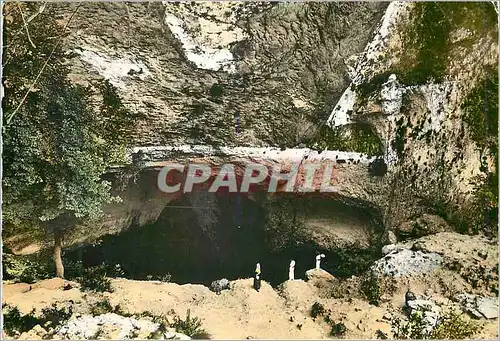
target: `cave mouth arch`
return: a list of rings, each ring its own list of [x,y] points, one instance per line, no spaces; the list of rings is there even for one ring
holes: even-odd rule
[[[120,265],[127,278],[144,280],[160,278],[169,273],[173,282],[181,284],[190,283],[209,285],[212,281],[223,278],[234,279],[252,277],[256,262],[262,265],[262,278],[273,285],[277,285],[288,279],[288,267],[291,259],[296,260],[295,279],[304,278],[305,271],[314,267],[317,252],[325,253],[326,257],[322,262],[322,268],[339,277],[347,277],[365,270],[380,253],[378,246],[339,248],[326,247],[307,237],[297,238],[288,228],[290,220],[284,222],[284,230],[276,229],[270,230],[269,216],[276,217],[282,212],[284,217],[290,217],[290,207],[304,218],[305,225],[300,226],[312,231],[320,225],[334,228],[350,228],[354,223],[367,229],[375,238],[371,241],[377,244],[377,237],[382,230],[373,212],[361,207],[353,206],[337,199],[311,196],[304,197],[288,193],[275,194],[271,201],[268,194],[260,193],[246,194],[236,193],[223,195],[206,192],[184,193],[167,204],[154,224],[132,228],[117,235],[104,236],[98,244],[85,246],[68,254],[70,259],[82,261],[84,267],[94,266],[99,264]]]

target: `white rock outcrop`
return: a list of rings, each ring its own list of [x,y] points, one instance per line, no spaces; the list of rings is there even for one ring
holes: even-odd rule
[[[163,332],[159,332],[160,324],[144,319],[138,319],[131,317],[126,317],[113,313],[107,313],[98,316],[84,315],[71,317],[67,322],[58,328],[56,334],[60,337],[71,339],[94,339],[100,337],[104,337],[112,339],[127,339],[146,338],[151,334],[157,332],[165,339],[189,340],[191,338],[181,333],[177,333],[172,329]]]
[[[477,318],[497,319],[499,315],[498,297],[492,297],[480,296],[466,293],[457,295],[457,298],[461,304],[464,310],[472,315]]]
[[[414,251],[406,249],[400,249],[388,254],[381,259],[377,260],[372,266],[371,269],[377,273],[393,277],[400,277],[409,275],[426,273],[440,267],[442,263],[442,257],[435,253],[426,253],[419,251]]]

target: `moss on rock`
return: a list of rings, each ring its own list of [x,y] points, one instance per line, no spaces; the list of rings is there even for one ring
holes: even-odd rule
[[[376,75],[355,88],[361,104],[366,103],[366,99],[379,92],[383,83],[387,81],[390,74],[395,74],[404,85],[417,85],[424,84],[430,81],[441,82],[446,78],[448,63],[452,58],[451,53],[454,46],[458,45],[470,50],[479,39],[489,35],[496,41],[497,29],[497,16],[492,4],[485,2],[420,2],[415,4],[410,14],[411,21],[405,26],[402,42],[402,49],[398,51],[398,62],[392,65],[384,72]],[[470,33],[458,42],[453,42],[452,35],[459,30],[465,30]]]
[[[366,123],[355,123],[347,125],[333,128],[326,126],[322,126],[316,135],[309,143],[309,147],[320,150],[328,149],[329,150],[338,150],[363,153],[371,156],[376,155],[382,155],[382,144],[379,136],[375,133],[370,125]]]

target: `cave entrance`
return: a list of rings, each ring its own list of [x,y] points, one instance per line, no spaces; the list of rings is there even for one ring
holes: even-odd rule
[[[205,192],[196,192],[185,194],[169,203],[163,210],[156,222],[151,225],[133,228],[118,235],[105,236],[98,245],[85,247],[71,253],[71,258],[81,260],[85,267],[103,264],[114,265],[119,264],[129,279],[156,279],[170,273],[172,281],[180,284],[189,283],[209,284],[214,280],[224,278],[232,279],[252,277],[257,262],[262,266],[262,278],[274,286],[288,279],[288,268],[291,258],[296,261],[295,278],[304,278],[305,271],[314,267],[316,252],[322,252],[327,256],[322,262],[322,268],[338,276],[349,276],[365,269],[373,259],[378,256],[378,251],[372,248],[346,248],[325,247],[301,233],[302,228],[316,233],[316,225],[336,229],[362,224],[373,232],[373,217],[362,210],[350,207],[341,202],[323,198],[304,198],[289,194],[276,195],[271,199],[265,194],[221,194]],[[352,265],[352,272],[349,263],[351,259],[358,263]],[[366,264],[358,264],[360,259]]]

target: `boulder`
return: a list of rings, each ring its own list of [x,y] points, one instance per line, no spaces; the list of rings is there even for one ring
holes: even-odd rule
[[[322,269],[318,269],[314,268],[315,269],[310,269],[306,271],[306,279],[309,281],[318,281],[316,280],[325,281],[334,281],[335,277],[326,271]]]
[[[418,299],[407,300],[406,305],[409,310],[410,315],[417,314],[422,314],[423,320],[425,323],[425,331],[430,332],[437,325],[440,315],[440,308],[436,304],[436,303],[430,300],[417,298]]]
[[[385,232],[383,236],[383,240],[385,244],[396,244],[398,241],[396,236],[394,232],[390,230],[389,230]]]
[[[492,297],[480,296],[466,293],[457,295],[457,299],[461,304],[463,310],[469,313],[473,316],[477,318],[495,319],[498,318],[499,310],[498,301],[498,297]]]
[[[392,252],[377,261],[371,266],[371,270],[377,273],[393,277],[400,277],[413,274],[418,274],[427,273],[435,269],[439,268],[442,262],[442,257],[435,253],[426,253],[419,251],[414,251],[406,249],[400,249]]]
[[[40,340],[44,339],[47,334],[47,332],[44,328],[39,325],[34,326],[30,331],[22,333],[19,337],[18,340]]]
[[[436,215],[427,214],[423,214],[423,215],[413,220],[404,222],[398,226],[396,230],[398,234],[410,235],[414,237],[420,237],[428,235],[435,234],[441,232],[449,232],[453,230],[444,219]]]
[[[225,278],[218,280],[212,282],[210,286],[210,290],[216,293],[216,294],[220,294],[222,290],[230,290],[231,288],[229,280]]]
[[[396,251],[397,248],[396,245],[392,244],[388,244],[388,245],[383,246],[381,252],[382,250],[382,254],[386,255],[392,252]]]

